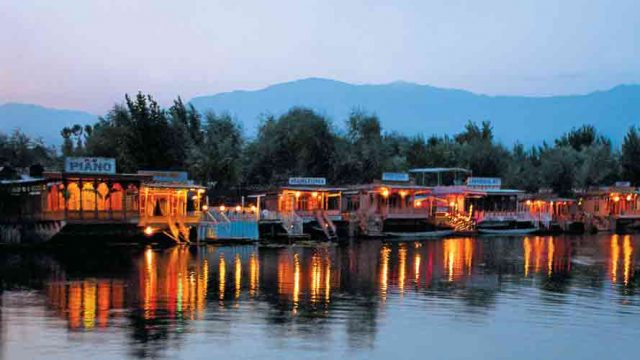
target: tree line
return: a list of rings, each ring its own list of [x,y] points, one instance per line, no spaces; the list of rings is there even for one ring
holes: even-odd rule
[[[543,189],[551,189],[559,194],[568,195],[575,189],[608,184],[623,180],[640,185],[640,134],[635,127],[629,129],[618,150],[611,141],[590,125],[575,128],[549,143],[528,147],[518,143],[509,148],[496,140],[490,122],[470,122],[455,135],[410,136],[384,131],[377,115],[361,111],[353,111],[346,120],[344,127],[338,127],[328,118],[310,109],[296,107],[279,116],[266,116],[261,119],[255,138],[246,137],[240,124],[229,115],[210,112],[201,115],[193,106],[177,98],[169,108],[163,108],[149,95],[138,93],[135,97],[125,96],[124,103],[116,105],[94,125],[63,128],[62,156],[99,156],[116,158],[120,172],[134,172],[138,170],[187,170],[195,180],[208,186],[219,193],[240,191],[244,188],[284,183],[291,176],[311,176],[326,177],[328,182],[336,185],[366,183],[379,178],[384,171],[405,171],[411,168],[428,167],[463,167],[472,170],[474,176],[502,177],[504,185],[533,192]],[[19,159],[20,164],[41,159],[55,163],[55,156],[40,143],[26,141],[23,134],[0,137],[0,159]],[[33,157],[4,155],[24,146],[33,150]]]

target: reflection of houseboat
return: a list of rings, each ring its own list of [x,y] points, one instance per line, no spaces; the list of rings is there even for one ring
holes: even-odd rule
[[[431,191],[428,187],[416,185],[410,181],[408,174],[385,173],[382,181],[354,187],[349,195],[349,203],[347,207],[352,230],[357,234],[368,236],[413,237],[424,237],[443,236],[453,233],[453,229],[445,224],[436,224],[432,221],[431,214],[434,207],[428,197]]]
[[[636,230],[640,228],[640,210],[638,202],[638,191],[635,187],[631,187],[629,183],[624,182],[620,182],[613,186],[594,189],[581,194],[579,208],[584,213],[585,221],[588,230],[595,231],[613,231],[622,232]]]
[[[341,207],[341,198],[343,189],[327,187],[325,178],[291,178],[288,185],[271,190],[252,195],[248,198],[255,199],[255,205],[259,214],[259,227],[261,236],[273,238],[281,237],[292,238],[304,238],[313,235],[329,240],[336,240],[338,236],[338,224],[342,222]]]
[[[4,204],[1,210],[3,221],[1,234],[3,242],[40,242],[48,240],[55,236],[92,237],[133,237],[144,234],[149,236],[161,233],[177,241],[188,241],[193,227],[199,222],[201,213],[200,208],[204,189],[187,180],[186,172],[141,172],[137,174],[115,174],[115,160],[96,158],[67,158],[64,172],[44,172],[42,176],[19,180],[1,182]]]

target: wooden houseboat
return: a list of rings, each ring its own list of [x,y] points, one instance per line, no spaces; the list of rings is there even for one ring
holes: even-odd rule
[[[530,217],[536,222],[539,232],[550,233],[568,232],[569,233],[581,233],[585,232],[584,215],[578,208],[578,203],[575,199],[563,197],[559,197],[553,194],[542,194],[528,194],[519,200],[519,205],[522,210],[529,213]]]
[[[384,173],[381,181],[370,184],[351,187],[345,195],[345,215],[348,219],[350,234],[376,237],[381,236],[396,238],[412,238],[444,236],[453,233],[453,229],[445,224],[437,224],[432,221],[433,203],[429,197],[431,192],[428,187],[416,185],[409,178],[409,174],[401,173]]]
[[[114,159],[92,158],[66,158],[64,172],[44,172],[42,176],[10,181],[3,181],[0,185],[3,201],[0,230],[3,242],[25,243],[46,241],[54,237],[64,237],[85,238],[89,241],[99,238],[125,239],[145,235],[149,237],[162,234],[176,241],[190,241],[192,230],[200,221],[202,201],[205,189],[192,183],[184,172],[162,172],[150,171],[133,174],[116,174]]]
[[[328,240],[338,240],[338,227],[343,221],[341,209],[343,188],[328,187],[324,178],[297,177],[290,178],[288,184],[269,190],[250,195],[249,199],[251,203],[257,210],[259,221],[259,228],[261,237],[272,238],[287,238],[291,239],[316,237]]]
[[[579,210],[583,213],[586,226],[588,231],[611,231],[622,232],[635,231],[640,229],[640,205],[638,202],[638,189],[632,186],[627,182],[618,182],[614,186],[597,188],[580,193],[579,206]]]
[[[447,224],[455,229],[459,233],[471,233],[476,232],[485,233],[508,234],[528,233],[536,231],[534,220],[527,211],[518,206],[518,199],[522,197],[524,192],[519,190],[502,188],[501,178],[471,177],[471,170],[460,168],[424,168],[409,170],[416,183],[428,187],[431,191],[428,201],[430,205],[435,207],[433,217],[437,224]]]

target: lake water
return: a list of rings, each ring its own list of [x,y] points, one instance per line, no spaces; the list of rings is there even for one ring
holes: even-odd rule
[[[393,243],[365,240],[342,245],[289,246],[285,247],[225,246],[160,249],[65,249],[31,252],[0,251],[0,353],[3,359],[68,359],[175,358],[334,359],[436,358],[441,359],[493,358],[504,359],[637,359],[640,330],[639,236],[602,234],[593,236],[455,238],[420,242]]]

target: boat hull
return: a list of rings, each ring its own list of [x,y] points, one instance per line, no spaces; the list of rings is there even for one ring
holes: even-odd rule
[[[533,233],[539,230],[535,228],[508,229],[485,229],[479,228],[477,232],[481,234],[500,235],[524,235]]]
[[[385,236],[390,240],[408,240],[421,239],[438,238],[448,236],[453,234],[454,230],[447,229],[449,230],[442,230],[419,232],[384,232]]]

